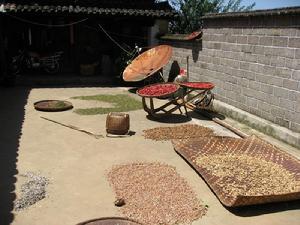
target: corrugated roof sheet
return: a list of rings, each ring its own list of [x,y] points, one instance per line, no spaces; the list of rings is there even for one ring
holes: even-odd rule
[[[160,18],[169,18],[176,17],[177,13],[173,10],[151,9],[139,9],[117,8],[110,8],[92,7],[78,6],[68,5],[70,6],[62,5],[41,5],[37,4],[27,5],[10,3],[6,3],[1,6],[0,12],[13,13],[62,13],[83,14],[106,15],[136,16],[142,16]]]

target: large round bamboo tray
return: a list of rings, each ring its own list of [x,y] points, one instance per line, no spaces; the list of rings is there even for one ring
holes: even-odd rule
[[[170,82],[166,83],[161,83],[151,84],[138,89],[136,93],[140,96],[142,97],[153,98],[160,98],[162,99],[170,97],[174,95],[178,90],[180,86],[177,84]],[[149,92],[149,94],[146,93]],[[151,90],[151,95],[150,93]]]
[[[185,87],[190,89],[201,90],[210,90],[214,88],[216,86],[213,83],[209,82],[183,82],[179,84],[181,85],[179,86]]]
[[[77,224],[78,225],[118,225],[143,225],[141,224],[129,219],[120,217],[104,217],[102,218],[94,219],[90,220]]]
[[[196,31],[191,33],[183,39],[188,40],[200,39],[202,35],[202,31]]]
[[[172,142],[176,152],[180,154],[202,177],[207,183],[219,199],[225,206],[232,207],[286,201],[300,199],[300,160],[255,136],[253,136],[243,139],[227,137],[204,137],[196,139],[189,139],[173,140]]]
[[[59,100],[43,100],[34,103],[34,107],[36,110],[48,112],[56,112],[68,110],[73,108],[73,106],[71,102]]]

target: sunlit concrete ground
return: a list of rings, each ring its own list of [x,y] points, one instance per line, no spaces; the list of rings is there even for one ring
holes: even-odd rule
[[[56,99],[72,101],[71,96],[125,93],[131,94],[124,88],[45,88],[28,90],[28,98],[25,94],[26,101],[14,101],[18,94],[22,93],[22,89],[11,88],[0,91],[1,101],[9,99],[13,101],[1,106],[1,117],[5,125],[1,133],[1,142],[3,143],[10,138],[10,133],[4,129],[12,129],[19,124],[9,123],[14,120],[14,114],[19,114],[20,135],[15,135],[15,144],[10,144],[6,148],[17,148],[16,176],[14,193],[18,194],[23,180],[18,176],[29,171],[39,173],[49,178],[50,182],[47,188],[47,197],[34,205],[22,211],[12,211],[14,217],[11,223],[17,225],[38,225],[42,224],[53,225],[72,225],[89,219],[101,217],[122,216],[113,203],[115,198],[106,178],[106,173],[113,165],[134,162],[162,162],[176,167],[179,174],[184,177],[195,191],[204,204],[209,206],[207,215],[192,224],[194,225],[265,224],[279,225],[284,224],[295,225],[300,223],[300,201],[272,204],[243,208],[235,210],[229,210],[223,206],[201,178],[173,149],[171,142],[158,142],[145,139],[142,135],[144,129],[160,126],[178,125],[185,123],[195,123],[212,128],[219,135],[235,136],[233,133],[217,124],[198,115],[192,114],[192,119],[188,120],[183,116],[178,115],[160,122],[148,119],[144,110],[133,111],[129,112],[130,118],[130,130],[137,132],[133,136],[125,138],[107,138],[97,139],[85,134],[39,118],[43,116],[67,124],[73,125],[97,134],[105,134],[106,115],[82,116],[70,111],[51,113],[36,111],[33,107],[34,102],[46,99]],[[248,133],[255,133],[299,158],[300,158],[300,151],[228,119],[226,121]],[[75,108],[92,106],[85,101],[75,100],[74,104]],[[23,122],[21,118],[23,103],[25,104]],[[134,95],[135,98],[140,99],[138,96]],[[2,156],[0,160],[6,160]]]

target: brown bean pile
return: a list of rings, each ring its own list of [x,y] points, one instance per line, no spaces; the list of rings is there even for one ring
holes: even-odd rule
[[[212,129],[198,125],[192,124],[188,124],[184,125],[169,127],[158,127],[150,129],[144,130],[143,129],[145,139],[152,139],[158,141],[168,140],[175,139],[181,139],[194,138],[201,137],[210,136],[214,135]]]
[[[263,159],[243,154],[239,155],[220,155],[200,156],[196,159],[196,163],[207,170],[213,175],[217,177],[216,183],[225,193],[232,196],[236,196],[240,195],[247,196],[270,195],[283,194],[296,191],[300,191],[300,181],[297,181],[294,174],[289,171],[282,166],[273,162],[269,162]]]
[[[116,199],[124,199],[125,205],[120,208],[121,212],[127,217],[145,225],[170,225],[183,223],[187,224],[202,217],[206,212],[206,207],[202,205],[195,193],[188,184],[176,171],[174,167],[158,163],[135,163],[131,164],[114,166],[108,174],[108,179],[116,194]]]

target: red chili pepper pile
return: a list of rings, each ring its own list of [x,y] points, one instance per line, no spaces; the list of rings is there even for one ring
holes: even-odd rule
[[[170,83],[168,84],[158,84],[150,85],[138,90],[138,94],[142,96],[158,97],[163,96],[174,93],[178,88],[179,87],[175,84],[170,84]]]
[[[181,85],[189,88],[200,89],[210,89],[214,88],[215,85],[213,83],[207,82],[183,82],[185,83],[181,83]]]

